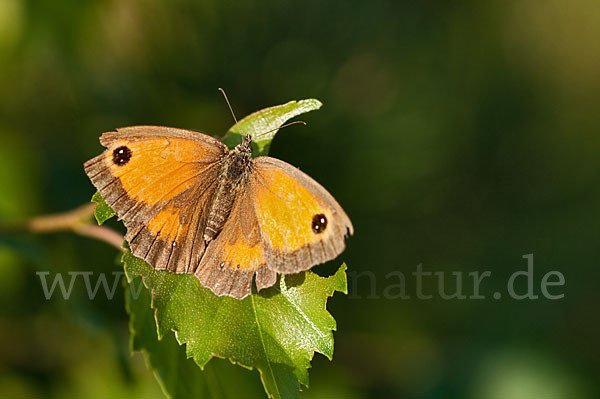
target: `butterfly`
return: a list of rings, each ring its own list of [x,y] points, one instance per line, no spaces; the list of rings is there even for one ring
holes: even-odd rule
[[[252,137],[248,135],[231,151],[217,138],[189,130],[155,126],[133,126],[102,134],[99,141],[107,150],[85,163],[84,168],[93,185],[127,228],[125,237],[133,254],[149,263],[154,269],[193,274],[217,295],[226,295],[240,299],[251,294],[254,280],[257,291],[275,285],[278,274],[297,273],[337,257],[345,248],[345,236],[353,234],[353,224],[338,202],[315,180],[289,164],[268,156],[252,157]]]

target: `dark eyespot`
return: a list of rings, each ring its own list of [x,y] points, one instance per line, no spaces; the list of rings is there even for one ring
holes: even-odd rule
[[[113,162],[117,165],[121,166],[126,164],[130,159],[132,155],[132,154],[131,150],[127,147],[126,146],[122,146],[117,148],[113,151]]]
[[[311,228],[312,226],[312,230],[315,234],[319,234],[325,231],[328,222],[327,219],[324,214],[317,214],[313,216],[312,223]]]

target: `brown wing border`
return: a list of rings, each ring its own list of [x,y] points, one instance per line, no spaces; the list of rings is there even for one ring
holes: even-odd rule
[[[137,125],[135,126],[118,128],[113,131],[103,133],[100,138],[100,142],[103,146],[107,147],[111,145],[113,141],[125,138],[129,139],[136,138],[143,139],[147,137],[169,137],[186,139],[194,141],[200,141],[206,144],[211,145],[220,149],[225,155],[228,151],[227,147],[223,142],[216,138],[200,132],[185,129],[151,125]]]

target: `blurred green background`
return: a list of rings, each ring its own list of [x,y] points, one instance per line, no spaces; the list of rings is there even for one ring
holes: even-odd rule
[[[336,295],[328,306],[338,323],[334,361],[316,355],[311,372],[311,386],[305,398],[594,398],[600,396],[599,248],[600,228],[600,4],[596,0],[564,1],[318,1],[0,0],[0,223],[10,223],[40,214],[69,210],[89,200],[94,191],[81,164],[101,151],[98,135],[124,125],[151,124],[181,127],[222,135],[233,122],[217,87],[224,87],[239,118],[261,108],[303,98],[319,98],[325,107],[302,117],[309,125],[285,128],[273,142],[271,154],[303,169],[331,191],[352,217],[356,231],[341,259],[349,264],[350,296]],[[89,300],[82,284],[75,286],[71,300],[45,300],[36,271],[118,271],[117,251],[105,244],[66,233],[41,236],[18,234],[0,238],[0,397],[96,398],[119,397],[142,398],[163,397],[140,354],[129,356],[127,320],[121,288],[114,299]],[[492,271],[492,276],[481,285],[485,300],[416,300],[410,275],[420,263],[425,271]],[[566,295],[561,300],[493,300],[491,293],[504,290],[511,274],[526,267],[522,255],[534,253],[536,293],[543,274],[554,269],[564,274],[566,285],[552,290]],[[383,294],[392,271],[403,271],[410,299],[391,299]],[[436,292],[436,280],[426,282],[426,291]]]

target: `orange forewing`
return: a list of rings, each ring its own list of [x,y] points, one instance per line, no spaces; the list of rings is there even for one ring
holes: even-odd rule
[[[254,160],[253,173],[250,182],[253,203],[264,244],[267,264],[269,268],[278,272],[291,273],[306,270],[315,265],[334,258],[345,248],[344,238],[347,233],[352,234],[353,228],[349,219],[341,207],[329,193],[313,179],[285,162],[269,157],[259,157]],[[313,229],[313,221],[315,217],[324,217],[327,222],[326,228],[318,232]]]
[[[195,238],[205,220],[204,215],[210,199],[222,157],[227,151],[225,145],[211,137],[187,130],[149,126],[136,126],[102,134],[100,141],[108,150],[84,164],[85,171],[104,199],[124,222],[127,228],[126,238],[134,255],[144,259],[155,268],[184,272],[195,268],[204,250],[204,244]],[[126,148],[127,157],[121,162],[115,162],[115,152],[122,148]]]
[[[284,251],[293,251],[322,238],[314,233],[311,228],[311,222],[314,214],[324,214],[330,221],[332,217],[332,213],[318,197],[307,189],[298,181],[280,169],[271,168],[260,171],[259,179],[262,184],[257,184],[254,199],[256,212],[263,235],[270,243],[274,247]],[[327,230],[324,234],[328,234]]]
[[[149,204],[153,204],[164,201],[168,201],[192,186],[196,183],[195,178],[201,172],[201,168],[207,168],[209,163],[201,166],[193,161],[203,158],[201,151],[195,141],[176,138],[156,138],[152,140],[131,142],[125,139],[115,141],[105,153],[105,161],[110,167],[113,176],[118,177],[123,188],[131,198]],[[131,160],[126,164],[122,166],[112,163],[112,150],[126,145],[132,152]]]

